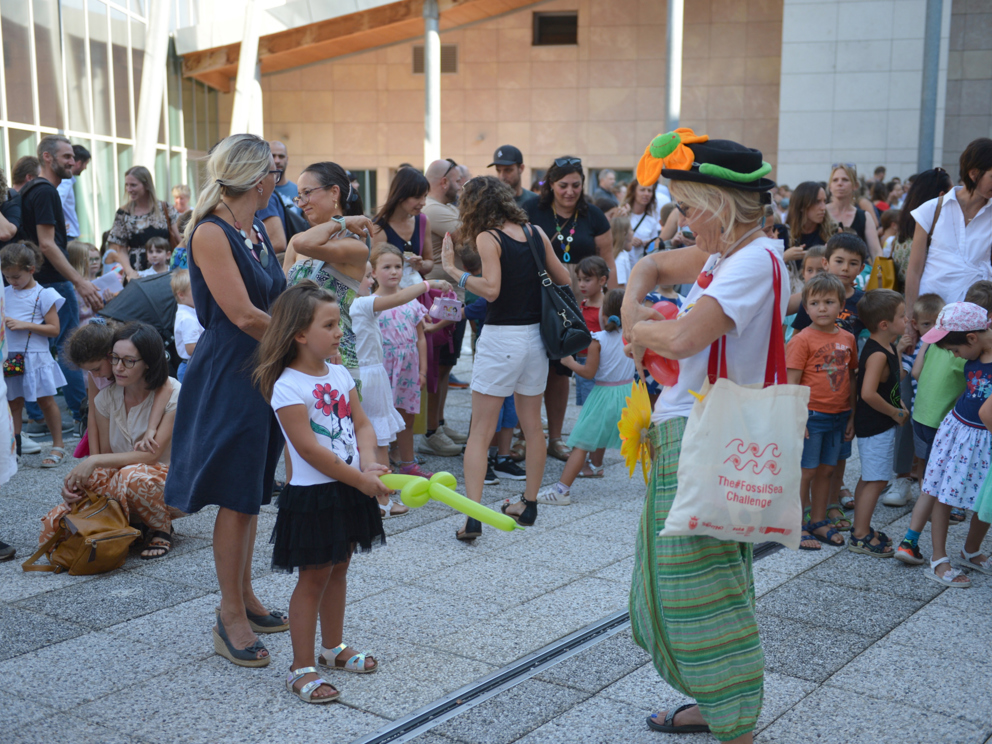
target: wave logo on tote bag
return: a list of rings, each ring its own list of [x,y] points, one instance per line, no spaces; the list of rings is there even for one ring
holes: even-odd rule
[[[736,438],[726,445],[725,449],[736,445],[737,453],[729,455],[723,464],[732,463],[736,470],[743,472],[750,466],[753,473],[758,476],[767,469],[774,475],[780,474],[781,468],[777,461],[781,454],[778,446],[773,443],[769,444],[762,448],[756,442],[746,445],[740,438]],[[771,457],[761,465],[760,460],[770,448],[771,449]],[[745,462],[741,456],[750,455],[758,459],[749,459]]]

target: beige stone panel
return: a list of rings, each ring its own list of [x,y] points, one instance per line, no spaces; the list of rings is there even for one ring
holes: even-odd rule
[[[772,56],[776,54],[780,55],[782,47],[782,21],[775,22],[750,22],[746,24],[746,54],[750,57]]]
[[[388,65],[380,63],[376,65],[376,79],[377,83],[376,86],[378,90],[384,91],[388,89]]]
[[[501,62],[514,62],[528,58],[532,44],[533,36],[532,31],[528,28],[503,28],[498,31],[498,55],[497,59]]]
[[[500,145],[509,143],[498,140],[495,124],[491,120],[487,122],[466,122],[463,126],[463,150],[466,158],[475,161],[490,158],[484,162],[489,163],[494,152]]]
[[[384,127],[385,147],[378,151],[387,153],[391,157],[401,155],[407,156],[411,153],[421,153],[416,160],[408,160],[417,165],[423,158],[423,127],[407,123],[387,123],[380,126]]]
[[[646,25],[657,24],[665,24],[667,21],[667,10],[666,3],[659,0],[638,0],[638,10],[637,23]]]
[[[973,51],[964,51],[962,57],[962,65],[963,79],[968,80],[987,80],[992,78],[992,51],[988,50],[977,50]]]
[[[745,83],[745,58],[713,57],[708,60],[707,71],[707,84],[711,86],[728,85],[741,85]]]
[[[382,51],[384,55],[384,62],[388,64],[403,64],[409,67],[412,67],[412,44],[408,42],[385,47]]]
[[[581,89],[589,88],[590,63],[587,61],[579,61],[575,66],[577,77],[577,87]]]
[[[511,121],[509,122],[499,122],[496,126],[496,138],[498,141],[489,149],[493,150],[501,144],[512,143],[524,152],[531,150],[531,123],[522,121]]]
[[[302,99],[304,94],[299,91],[272,90],[263,96],[264,111],[267,119],[273,123],[293,122],[298,120]]]
[[[964,72],[963,63],[963,52],[959,51],[950,51],[948,54],[947,80],[958,80],[963,79]]]
[[[285,91],[292,90],[303,90],[310,89],[303,86],[301,78],[302,67],[301,69],[293,69],[281,72],[275,73],[270,76],[270,84],[272,90],[281,90]],[[323,86],[319,89],[325,89],[327,86]],[[307,68],[308,70],[314,68]]]
[[[295,116],[306,123],[341,121],[342,117],[340,111],[336,108],[335,103],[340,100],[347,100],[346,95],[342,94],[337,96],[331,91],[315,91],[302,94],[300,102],[295,111]],[[367,113],[369,120],[374,120],[377,114],[374,104],[372,110]],[[370,94],[374,97],[376,93]]]
[[[637,121],[634,128],[633,143],[633,149],[630,163],[632,168],[636,168],[636,165],[644,151],[655,137],[660,134],[663,134],[665,129],[664,121]]]
[[[711,0],[711,18],[714,23],[744,23],[747,19],[747,4],[745,0]]]
[[[665,87],[654,87],[650,88],[640,87],[635,90],[636,105],[635,110],[636,120],[641,121],[655,122],[662,126],[665,114]]]
[[[398,90],[423,89],[423,75],[414,75],[412,72],[412,62],[408,60],[407,64],[391,64],[387,65],[387,89],[392,90]]]
[[[441,76],[441,81],[442,95],[449,91],[461,90],[464,87],[465,79],[463,75],[459,73],[443,73]]]
[[[705,24],[709,24],[711,20],[711,0],[690,0],[684,4],[684,25],[687,27],[691,25]],[[667,7],[665,11],[667,15]]]
[[[333,85],[335,90],[374,90],[378,82],[377,65],[373,64],[347,64],[335,63],[333,67]]]
[[[557,90],[562,90],[579,87],[586,84],[588,79],[588,63],[573,60],[562,63],[552,62],[533,63],[531,69],[531,89],[542,89],[553,88]],[[580,83],[580,70],[585,82]],[[536,46],[535,50],[541,48]]]
[[[422,91],[384,91],[378,95],[378,120],[387,123],[424,123],[424,95]],[[442,120],[446,118],[448,101],[446,97],[442,97]]]
[[[496,61],[485,63],[467,63],[462,66],[462,73],[464,76],[464,89],[467,91],[483,89],[496,88],[498,83],[498,65]],[[423,84],[421,81],[421,88]]]
[[[535,122],[576,120],[578,116],[578,102],[575,90],[556,95],[550,94],[547,90],[539,89],[529,91],[529,102],[530,120]],[[507,110],[501,106],[501,110]]]
[[[461,121],[451,121],[443,120],[441,132],[441,147],[442,157],[451,157],[458,162],[462,162],[464,155],[465,124]]]
[[[762,86],[758,85],[747,85],[744,90],[743,111],[744,117],[748,119],[756,119],[773,118],[777,120],[779,113],[780,90],[778,84]]]
[[[497,87],[503,89],[513,89],[518,90],[530,88],[531,74],[531,70],[532,66],[530,62],[500,62],[498,66],[497,79]]]
[[[477,121],[496,122],[498,115],[498,100],[496,88],[490,89],[466,89],[463,94],[464,117],[466,121]]]
[[[707,105],[708,97],[708,88],[700,86],[683,86],[682,92],[681,113],[683,120],[690,119],[705,120],[708,115],[708,109]]]
[[[497,92],[498,117],[502,120],[533,120],[533,116],[531,90],[502,89]]]
[[[665,26],[660,24],[643,24],[636,27],[637,38],[637,60],[654,59],[664,59],[666,55],[666,33]]]
[[[745,57],[746,43],[744,28],[741,24],[714,23],[709,27],[710,35],[710,57]]]
[[[531,46],[529,56],[532,62],[539,63],[573,63],[578,62],[580,49],[578,45],[554,45],[552,46]]]
[[[498,23],[488,22],[483,25],[497,25],[501,29],[525,29],[530,30],[532,27],[532,8],[523,8],[521,10],[504,15],[497,19]],[[542,11],[552,11],[562,9],[575,9],[575,4],[574,3],[567,3],[560,8],[551,7],[558,4],[543,5],[540,9]]]
[[[459,62],[485,62],[495,60],[498,54],[498,32],[494,29],[484,25],[466,29],[463,34],[463,42],[459,46],[458,52]]]
[[[580,135],[579,145],[581,152],[594,156],[614,156],[605,163],[617,165],[630,163],[635,151],[635,128],[630,126],[629,120],[624,122],[588,122],[586,129],[584,143]]]
[[[746,82],[749,84],[773,84],[778,85],[780,80],[781,62],[781,56],[763,56],[761,57],[748,57],[745,61],[745,66]]]
[[[713,139],[727,139],[738,142],[743,142],[744,136],[744,123],[743,119],[733,119],[719,120],[715,121],[711,119],[707,123],[707,128],[700,131],[707,134]]]
[[[683,59],[684,69],[694,64],[689,60],[705,59],[709,57],[710,43],[710,27],[707,25],[685,25],[683,33]]]
[[[692,62],[684,61],[682,71],[682,82],[683,88],[690,86],[704,86],[708,85],[709,77],[709,64],[710,60],[707,58],[701,58],[690,61]]]
[[[588,111],[585,118],[591,121],[629,121],[636,105],[635,89],[627,87],[622,88],[618,87],[610,88],[588,88]]]
[[[290,154],[290,165],[289,169],[291,174],[299,174],[309,161],[299,159],[302,154],[303,124],[296,122],[287,122],[285,123],[274,123],[270,128],[266,128],[265,133],[266,138],[271,141],[278,140],[285,144]]]
[[[338,94],[334,96],[334,120],[341,122],[374,122],[378,120],[378,92],[374,91],[351,91],[346,94]]]
[[[535,122],[532,126],[532,143],[531,154],[524,150],[524,159],[526,164],[536,168],[546,169],[555,158],[567,154],[575,154],[579,152],[578,137],[580,127],[585,127],[585,124],[574,121],[563,120],[555,122]]]
[[[635,25],[639,22],[638,15],[638,0],[609,0],[605,2],[600,0],[590,3],[588,17],[590,26],[600,26]]]
[[[329,120],[326,122],[304,123],[301,128],[302,138],[302,148],[304,152],[314,154],[325,152],[334,152],[334,129],[336,125]]]
[[[710,86],[707,91],[708,95],[707,107],[709,120],[740,119],[743,115],[743,106],[744,86]]]
[[[747,19],[750,21],[781,21],[783,17],[783,0],[747,0]]]
[[[334,152],[338,162],[348,162],[355,156],[373,156],[382,151],[378,149],[378,138],[377,127],[370,126],[366,123],[345,123],[339,122],[334,124],[333,132]],[[399,126],[397,125],[384,125],[388,126]]]
[[[778,134],[778,118],[769,118],[765,119],[744,120],[744,130],[742,143],[750,147],[761,150],[765,160],[777,150]]]
[[[634,85],[637,76],[637,72],[639,63],[633,60],[607,60],[588,63],[588,87],[626,87]]]
[[[637,87],[654,87],[665,84],[666,80],[666,66],[664,60],[641,60],[636,63],[636,74],[635,79]]]
[[[636,26],[629,25],[621,26],[592,26],[589,31],[589,59],[593,61],[612,59],[635,59],[637,55],[637,39]]]
[[[447,120],[456,121],[465,121],[465,109],[464,105],[465,95],[465,91],[461,90],[452,90],[450,91],[443,91],[441,99],[441,107],[442,123]],[[419,116],[416,120],[423,123],[423,95],[420,95]]]

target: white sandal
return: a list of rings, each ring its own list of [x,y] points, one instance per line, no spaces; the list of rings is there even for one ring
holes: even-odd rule
[[[396,503],[391,497],[386,505],[379,504],[379,507],[382,513],[380,518],[387,519],[394,517],[403,516],[409,512],[409,508],[407,506],[405,511],[393,513],[394,508],[398,505]]]
[[[41,468],[54,468],[59,466],[66,456],[66,450],[62,447],[53,447],[50,448],[50,452],[43,460],[40,465]]]
[[[971,587],[971,580],[961,571],[952,567],[949,557],[944,557],[935,561],[931,560],[929,570],[924,570],[924,575],[929,579],[948,587],[962,589]],[[942,563],[947,563],[950,568],[941,575],[937,574],[935,570]],[[966,581],[954,581],[959,577],[964,577]]]
[[[323,704],[332,702],[340,698],[340,693],[333,685],[321,678],[312,681],[305,684],[298,690],[294,687],[296,681],[309,674],[319,674],[317,667],[305,667],[295,670],[291,669],[287,677],[286,686],[288,691],[295,695],[305,702],[311,704]],[[312,698],[313,692],[322,686],[327,686],[334,690],[333,694],[316,698]]]
[[[964,567],[978,571],[985,574],[992,574],[992,557],[988,557],[982,563],[975,563],[971,560],[982,555],[982,550],[969,554],[962,547],[961,554],[962,560],[958,562],[958,565]]]
[[[318,657],[318,665],[327,669],[350,672],[360,674],[367,674],[377,671],[379,667],[378,662],[366,652],[356,654],[342,665],[338,665],[337,656],[348,648],[347,644],[343,643],[332,649],[321,647],[321,651]],[[373,658],[375,665],[369,669],[365,667],[366,658]]]

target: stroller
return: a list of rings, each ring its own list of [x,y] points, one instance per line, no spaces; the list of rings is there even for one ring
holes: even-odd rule
[[[170,376],[177,377],[179,359],[174,340],[174,326],[177,304],[172,292],[170,283],[171,273],[165,273],[131,280],[118,295],[106,304],[99,314],[104,317],[121,322],[142,321],[154,327],[160,334],[165,345],[169,364]]]

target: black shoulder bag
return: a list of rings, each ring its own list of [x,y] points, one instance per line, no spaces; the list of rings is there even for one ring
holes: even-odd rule
[[[538,274],[542,287],[542,305],[540,331],[549,359],[559,359],[570,356],[588,347],[592,338],[570,286],[557,286],[547,272],[544,257],[545,253],[543,244],[538,251],[539,241],[530,226],[524,225],[523,229],[538,267]]]

